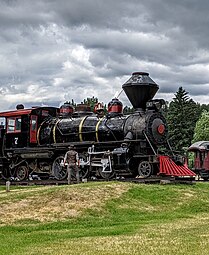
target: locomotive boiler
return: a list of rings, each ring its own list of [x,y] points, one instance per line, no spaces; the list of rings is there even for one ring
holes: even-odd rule
[[[158,146],[166,143],[167,133],[167,125],[161,111],[165,104],[164,100],[151,100],[159,88],[157,84],[150,78],[148,73],[140,72],[135,72],[132,76],[123,86],[124,90],[132,104],[135,110],[134,114],[126,116],[122,115],[122,103],[115,97],[108,105],[108,114],[103,117],[99,117],[91,112],[83,106],[74,114],[71,108],[65,109],[63,118],[54,118],[48,120],[40,126],[38,133],[38,140],[40,145],[51,144],[63,144],[74,143],[79,151],[83,156],[83,161],[87,162],[85,150],[93,145],[94,152],[91,152],[91,171],[99,171],[100,175],[107,177],[114,172],[121,168],[129,173],[139,174],[145,177],[150,176],[153,170],[152,164],[155,162],[155,158],[147,155],[156,155]],[[105,154],[107,150],[111,151],[112,157],[112,163]],[[145,163],[138,170],[138,166],[142,158]],[[107,163],[103,166],[101,162],[101,161]]]
[[[162,99],[153,99],[159,87],[149,76],[149,74],[144,72],[135,72],[128,81],[124,83],[122,87],[135,110],[133,114],[123,115],[122,104],[116,97],[108,104],[108,114],[102,115],[91,112],[90,107],[83,104],[78,105],[75,111],[71,105],[66,103],[60,109],[53,107],[40,107],[29,109],[19,109],[15,111],[0,113],[0,117],[6,117],[6,128],[1,130],[1,139],[2,153],[1,160],[2,172],[4,176],[16,176],[20,179],[28,178],[29,174],[34,173],[44,174],[63,180],[66,176],[66,169],[62,163],[64,155],[70,144],[74,145],[79,153],[81,172],[82,177],[93,176],[99,176],[103,178],[110,178],[114,176],[129,175],[134,176],[138,175],[146,178],[153,174],[184,175],[194,175],[188,170],[182,169],[180,170],[176,164],[174,171],[166,170],[171,161],[159,159],[160,151],[162,147],[170,149],[167,139],[167,135],[168,131],[165,119],[162,112],[166,102]]]
[[[63,117],[46,120],[40,127],[38,133],[38,140],[40,145],[56,143],[81,142],[85,143],[90,141],[101,142],[111,142],[107,145],[120,142],[124,140],[143,140],[146,135],[152,142],[154,147],[159,144],[165,143],[167,136],[167,128],[165,119],[161,113],[162,107],[166,107],[164,100],[151,100],[159,88],[157,84],[149,77],[148,73],[137,72],[122,86],[132,104],[135,110],[135,113],[125,117],[122,113],[122,104],[116,97],[108,104],[108,114],[102,118],[99,118],[84,106],[77,112],[73,114],[73,110],[69,107],[69,109],[64,111]]]

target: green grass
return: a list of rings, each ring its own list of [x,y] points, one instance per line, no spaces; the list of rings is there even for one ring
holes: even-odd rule
[[[105,254],[147,254],[209,254],[209,183],[198,183],[194,185],[142,185],[121,183],[119,188],[124,189],[118,197],[111,195],[118,184],[112,183],[98,183],[42,188],[39,189],[32,187],[20,189],[10,193],[0,193],[0,203],[4,204],[19,200],[27,201],[33,194],[33,199],[39,201],[44,197],[50,200],[54,198],[62,199],[60,207],[64,206],[69,196],[75,192],[77,197],[77,204],[89,197],[83,196],[86,188],[92,197],[88,203],[92,200],[96,201],[93,207],[83,208],[82,212],[75,217],[69,217],[42,222],[39,220],[29,216],[5,224],[5,220],[0,226],[0,254],[92,254],[90,255]],[[94,200],[91,194],[94,194],[94,190],[99,195],[101,202],[105,196],[107,198],[104,203],[100,203],[97,196]],[[59,196],[64,193],[63,197]],[[5,213],[2,217],[6,217]]]

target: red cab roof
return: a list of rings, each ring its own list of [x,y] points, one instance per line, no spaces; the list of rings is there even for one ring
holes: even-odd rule
[[[17,116],[26,115],[30,114],[33,109],[22,109],[18,110],[15,110],[3,112],[0,112],[0,117],[13,117]]]
[[[0,117],[13,117],[25,115],[36,114],[40,114],[40,112],[41,110],[42,116],[46,116],[42,114],[46,111],[48,112],[50,116],[56,116],[59,111],[59,108],[55,107],[42,106],[40,107],[33,107],[29,109],[20,109],[8,111],[2,112],[0,112]]]

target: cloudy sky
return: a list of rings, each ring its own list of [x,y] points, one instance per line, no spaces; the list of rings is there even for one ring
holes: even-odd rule
[[[26,106],[43,105],[58,106],[67,100],[73,99],[79,104],[84,98],[95,96],[105,103],[109,102],[121,89],[122,84],[126,82],[132,73],[136,71],[147,71],[150,76],[160,87],[156,97],[171,101],[178,87],[182,86],[196,102],[209,103],[209,0],[201,0],[97,0],[0,0],[0,111],[15,108],[16,104],[22,103]],[[124,105],[129,104],[123,92],[120,97]]]

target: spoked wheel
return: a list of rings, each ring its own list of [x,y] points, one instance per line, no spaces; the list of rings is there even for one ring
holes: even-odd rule
[[[29,170],[28,172],[28,167],[23,165],[22,166],[18,166],[16,170],[16,176],[19,181],[22,181],[28,178]]]
[[[89,166],[82,164],[82,163],[86,162],[86,156],[83,154],[79,154],[79,159],[80,163],[79,172],[80,178],[87,178],[89,174]]]
[[[64,157],[62,156],[58,156],[54,161],[52,167],[52,172],[54,176],[57,180],[64,180],[67,176],[67,167],[65,167],[60,163],[64,162]]]
[[[141,177],[145,178],[149,177],[152,173],[152,165],[147,161],[141,161],[138,167],[138,172]]]
[[[103,179],[107,180],[113,178],[115,174],[114,170],[111,171],[113,172],[103,172],[103,168],[101,167],[99,167],[98,170],[99,174]],[[106,170],[108,170],[107,168]]]

